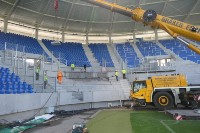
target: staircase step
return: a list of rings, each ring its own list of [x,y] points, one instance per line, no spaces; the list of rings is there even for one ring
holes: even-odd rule
[[[115,54],[114,49],[113,45],[112,47],[111,44],[108,44],[107,47],[112,60],[114,64],[116,70],[121,70],[121,65]],[[120,75],[119,75],[120,77],[122,76]]]
[[[92,66],[93,67],[97,68],[97,69],[101,68],[101,67],[98,62],[93,55],[93,54],[89,47],[87,46],[89,45],[82,45],[86,55],[88,59]]]
[[[41,40],[38,40],[38,42],[45,52],[47,53],[49,57],[53,57],[53,61],[57,63],[59,62],[56,57],[55,58],[53,54],[52,56],[52,54],[44,44]]]

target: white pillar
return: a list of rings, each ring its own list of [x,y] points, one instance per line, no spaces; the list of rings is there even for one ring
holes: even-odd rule
[[[7,33],[8,21],[8,19],[6,18],[4,18],[4,32]]]
[[[64,44],[65,40],[65,37],[64,28],[62,31],[62,41]]]
[[[158,40],[158,33],[157,29],[154,30],[155,34],[155,41],[157,44]]]
[[[86,33],[86,45],[90,44],[89,43],[88,37],[88,33]]]
[[[36,26],[35,29],[35,39],[39,40],[38,39],[38,26]]]

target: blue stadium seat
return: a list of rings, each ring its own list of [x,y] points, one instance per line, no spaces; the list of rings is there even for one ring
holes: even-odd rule
[[[6,88],[4,89],[9,90],[11,87],[11,85],[8,81],[6,84]]]
[[[65,43],[61,43],[61,45],[52,45],[51,42],[53,41],[47,40],[42,40],[42,41],[48,49],[49,51],[53,51],[54,56],[59,59],[61,63],[68,64],[66,65],[70,66],[72,62],[73,63],[76,65],[74,66],[83,67],[85,63],[87,67],[91,67],[91,64],[90,64],[88,59],[85,53],[81,43],[69,43],[71,42]]]
[[[4,88],[4,87],[1,83],[0,85],[0,90],[3,90]]]
[[[18,87],[17,90],[19,90],[23,88],[23,84],[19,81],[18,83]]]
[[[164,55],[168,55],[157,45],[155,44],[157,43],[146,41],[139,41],[141,42],[137,42],[136,44],[138,48],[144,57],[147,56],[155,56]]]
[[[17,94],[17,90],[12,90],[12,94]]]
[[[89,44],[89,48],[90,48],[94,55],[94,56],[100,64],[100,66],[113,67],[114,67],[114,65],[110,55],[106,44]]]
[[[3,82],[1,83],[5,82],[5,78],[1,77],[0,80],[0,82]]]
[[[20,89],[18,89],[17,92],[17,94],[22,94],[24,92]]]
[[[18,87],[18,83],[17,85],[14,81],[12,85],[12,90],[17,90]]]
[[[116,49],[118,52],[120,56],[123,60],[123,61],[127,63],[127,67],[131,68],[138,67],[139,65],[139,58],[138,58],[136,53],[133,48],[130,44],[130,43],[127,42],[123,44],[116,44]]]
[[[184,60],[189,60],[196,63],[200,64],[200,55],[196,54],[195,52],[191,50],[187,47],[183,43],[178,41],[174,39],[170,39],[168,40],[161,40],[159,41],[162,45],[168,49],[170,49],[172,51]]]
[[[20,82],[20,78],[21,77],[17,76],[16,75],[15,82]]]
[[[8,33],[0,32],[0,50],[4,50],[5,48],[4,46],[6,42],[6,48],[12,50],[16,50],[16,47],[18,48],[17,50],[23,52],[29,53],[38,54],[42,55],[43,54],[43,50],[41,46],[40,45],[37,40],[31,37],[20,35],[12,33]]]
[[[11,89],[6,89],[5,92],[5,94],[11,94],[13,92],[9,90]]]
[[[4,94],[5,93],[3,89],[2,91],[0,88],[0,94]]]
[[[10,75],[10,70],[8,68],[4,68],[2,66],[0,69],[0,94],[14,94],[29,93],[33,93],[33,89],[31,85],[29,85],[25,82],[22,83],[19,76],[15,75],[15,73],[11,73]]]
[[[28,84],[25,82],[23,82],[23,90],[27,90],[28,88]]]

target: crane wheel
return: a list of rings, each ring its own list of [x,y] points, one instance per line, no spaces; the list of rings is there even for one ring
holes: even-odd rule
[[[153,100],[154,104],[158,109],[162,110],[169,109],[173,107],[174,107],[174,101],[172,96],[170,96],[172,95],[166,92],[159,92],[155,94]]]

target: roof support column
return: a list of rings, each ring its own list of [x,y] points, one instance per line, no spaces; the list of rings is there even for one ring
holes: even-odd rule
[[[35,29],[35,39],[39,40],[38,39],[38,26],[36,24]]]
[[[65,37],[64,28],[62,31],[62,41],[64,44],[65,40]]]
[[[157,29],[154,29],[155,35],[155,43],[158,43],[158,33]]]
[[[90,44],[89,43],[88,37],[88,33],[86,33],[86,45]]]
[[[4,32],[7,33],[8,24],[8,20],[6,16],[4,19]]]
[[[112,40],[111,33],[109,35],[109,44],[111,45],[112,44]]]

